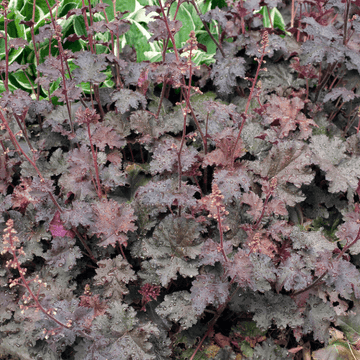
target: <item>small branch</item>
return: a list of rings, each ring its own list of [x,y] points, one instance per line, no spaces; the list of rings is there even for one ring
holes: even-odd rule
[[[83,10],[83,16],[86,29],[88,36],[89,44],[91,53],[96,55],[96,48],[93,44],[93,40],[92,36],[90,32],[88,21],[86,13],[86,8],[84,0],[82,0]],[[98,104],[98,106],[100,114],[101,119],[103,119],[105,115],[105,114],[100,101],[99,86],[95,84],[93,85],[94,95],[95,99]],[[92,24],[91,0],[88,0],[89,5],[88,6],[90,17],[91,26]]]
[[[272,194],[270,192],[266,197],[262,210],[261,214],[259,218],[253,228],[253,229],[255,232],[258,228],[264,215],[269,199],[270,198]]]
[[[208,27],[207,23],[203,20],[201,18],[201,14],[197,6],[195,1],[193,0],[191,2],[195,9],[204,26],[205,29],[221,53],[224,59],[226,56],[222,48],[222,47],[214,37],[211,32],[209,28]]]
[[[163,40],[163,46],[162,57],[163,61],[165,61],[165,57],[166,51],[170,38],[170,36],[168,35],[166,40],[167,41]],[[177,6],[173,19],[174,20],[176,19],[181,2],[179,1],[178,0]],[[168,14],[169,12],[169,7],[168,9]]]
[[[34,52],[36,60],[36,65],[37,67],[40,63],[40,59],[38,50],[36,45],[35,38],[34,28],[35,22],[36,6],[36,2],[35,0],[33,1],[32,24],[30,29],[31,33],[31,36],[34,48]],[[36,97],[37,101],[39,101],[40,93],[40,84],[37,84],[37,88]],[[40,78],[40,73],[38,69],[37,72],[37,78]],[[29,78],[28,80],[32,87],[33,88],[32,82],[31,82]],[[24,73],[27,77],[25,70]]]
[[[93,254],[91,250],[82,236],[77,230],[75,227],[71,227],[73,228],[71,229],[76,235],[79,239],[82,244],[86,250],[88,254],[87,254],[94,263],[97,264],[97,261]]]
[[[268,14],[270,22],[270,23],[272,30],[274,28],[273,25],[270,13],[268,6],[266,6],[266,7]]]
[[[177,61],[179,61],[180,60],[179,55],[177,48],[175,44],[175,40],[171,30],[169,27],[168,20],[167,22],[167,17],[165,13],[164,9],[162,5],[161,0],[159,0],[159,3],[161,11],[163,15],[164,20],[167,31],[170,37],[172,42],[175,55]]]
[[[346,0],[345,10],[344,19],[344,32],[343,41],[343,45],[346,45],[347,41],[347,26],[349,13],[350,7],[350,0]]]
[[[185,141],[186,129],[186,121],[188,110],[188,101],[187,104],[185,108],[185,110],[183,110],[183,130],[181,142],[180,147],[178,153],[178,165],[179,187],[179,191],[181,188],[181,176],[182,172],[181,161],[181,154],[183,146]],[[197,48],[196,47],[197,42],[195,37],[195,33],[192,31],[190,34],[190,39],[187,41],[189,45],[189,80],[187,92],[186,97],[188,99],[190,99],[191,91],[192,69],[192,64],[191,60],[192,56],[192,52],[193,48]]]
[[[68,321],[67,325],[58,320],[51,314],[51,310],[45,310],[38,300],[38,296],[34,294],[29,285],[33,281],[41,286],[43,285],[42,281],[37,278],[29,281],[25,280],[26,269],[22,268],[18,258],[17,252],[20,255],[25,255],[22,247],[18,249],[16,243],[20,242],[16,235],[16,231],[13,227],[13,220],[9,219],[6,223],[7,227],[4,232],[3,240],[4,244],[4,249],[1,253],[10,252],[14,259],[8,261],[6,267],[10,267],[15,268],[18,270],[22,284],[19,284],[19,279],[10,280],[10,288],[17,285],[23,285],[27,290],[30,295],[30,297],[35,303],[37,309],[41,311],[45,315],[61,327],[68,329],[72,327],[72,322]],[[82,331],[78,331],[79,334],[88,338],[93,339],[91,337]],[[29,308],[29,306],[25,305],[20,305],[20,309]],[[54,310],[53,313],[57,313]]]
[[[317,101],[321,91],[330,77],[336,67],[338,62],[336,61],[332,66],[330,65],[327,70],[323,78],[322,80],[321,78],[321,83],[317,86],[315,98],[315,102]]]
[[[177,153],[178,157],[178,167],[179,187],[179,191],[181,188],[181,179],[182,175],[181,156],[182,149],[185,141],[186,129],[186,123],[187,113],[186,108],[183,112],[183,118],[184,116],[183,125],[183,132],[181,141],[179,149]]]
[[[196,125],[202,139],[204,145],[204,149],[207,149],[207,139],[204,135],[201,129],[200,125],[194,112],[191,105],[190,100],[191,99],[186,99],[187,105],[189,108],[191,112],[192,117]],[[206,155],[206,152],[205,153]]]
[[[263,35],[262,55],[260,60],[257,59],[258,63],[258,67],[255,75],[250,93],[243,116],[243,120],[241,125],[239,131],[232,153],[232,166],[234,166],[235,155],[237,144],[240,138],[241,133],[246,120],[247,113],[249,108],[253,93],[260,70],[265,54],[266,54],[265,49],[269,42],[268,37],[268,33],[266,30]]]
[[[164,78],[163,85],[159,101],[158,110],[157,108],[157,113],[155,114],[154,115],[156,119],[158,119],[161,109],[162,102],[164,97],[165,90],[167,85],[167,79],[165,79]]]
[[[237,292],[239,290],[240,286],[238,286],[234,292],[230,295],[223,305],[219,306],[217,310],[216,314],[213,319],[209,322],[208,327],[208,329],[203,337],[189,360],[194,360],[195,358],[196,353],[197,353],[208,336],[219,318],[224,310],[225,310],[228,304]]]
[[[0,112],[0,117],[6,129],[15,148],[15,150],[18,149],[19,153],[23,155],[26,159],[33,167],[37,173],[40,178],[40,182],[44,183],[46,181],[45,180],[38,168],[35,162],[29,158],[29,157],[22,148],[19,144],[15,136],[10,128],[8,123],[1,111]],[[49,191],[50,192],[47,192],[55,206],[61,212],[59,213],[63,213],[62,209],[56,200],[53,194]],[[96,263],[96,260],[91,251],[86,245],[85,247],[89,254],[92,260]],[[73,232],[78,234],[76,229],[72,228]],[[81,241],[83,244],[85,243],[81,237],[79,237]]]
[[[94,164],[96,178],[96,182],[97,186],[96,187],[96,191],[98,195],[99,199],[102,199],[103,195],[100,182],[98,166],[97,161],[97,156],[94,149],[94,145],[93,145],[91,136],[90,127],[90,123],[87,123],[87,126],[88,134],[92,156]]]
[[[225,262],[227,262],[229,261],[225,252],[224,247],[223,235],[222,222],[220,212],[220,208],[218,205],[217,210],[218,224],[220,235],[220,242],[221,252],[225,260]]]
[[[51,18],[51,20],[55,33],[55,39],[57,40],[58,44],[59,53],[61,68],[62,82],[66,104],[68,112],[70,125],[71,128],[71,132],[74,133],[74,129],[73,124],[71,113],[71,108],[67,93],[66,82],[65,72],[64,65],[64,60],[63,56],[64,52],[61,41],[61,31],[59,27],[57,26],[54,18],[52,12],[52,10],[49,4],[48,0],[45,0],[49,10]],[[52,42],[49,42],[49,47],[51,43]]]
[[[341,259],[344,253],[358,241],[360,237],[360,226],[356,237],[351,243],[344,246],[342,250],[334,260],[334,262],[335,262]],[[328,269],[324,271],[324,273],[311,284],[309,286],[302,290],[296,292],[291,295],[294,296],[295,296],[307,291],[313,287],[323,279],[328,272],[329,271]]]

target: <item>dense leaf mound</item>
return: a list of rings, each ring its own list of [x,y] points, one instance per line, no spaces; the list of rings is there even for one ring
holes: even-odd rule
[[[0,353],[26,359],[122,360],[167,359],[336,359],[360,358],[359,333],[360,299],[360,179],[359,60],[360,12],[356,1],[303,1],[294,8],[290,1],[272,0],[225,1],[138,1],[111,6],[113,2],[47,1],[32,6],[30,2],[2,2],[0,8],[0,92],[0,263]]]

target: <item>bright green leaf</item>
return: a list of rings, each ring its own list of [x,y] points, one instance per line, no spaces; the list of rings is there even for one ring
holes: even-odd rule
[[[9,53],[9,64],[13,63],[23,52],[25,50],[22,48],[20,48],[16,50],[15,49],[11,49]]]
[[[32,89],[31,84],[30,85],[29,81],[25,75],[22,71],[17,71],[19,72],[13,73],[9,76],[9,81],[11,77],[11,80],[12,84],[18,88],[22,88],[24,90],[30,91],[31,93]]]
[[[61,7],[59,9],[59,17],[61,17],[66,16],[69,11],[76,8],[76,4],[74,2],[70,2],[68,3],[63,3]]]
[[[9,80],[8,88],[9,86],[9,91],[12,92],[18,89],[18,87],[13,85]],[[2,81],[0,81],[0,93],[2,93],[6,91],[5,88],[5,87]]]
[[[178,11],[178,15],[176,19],[182,22],[182,26],[180,31],[176,33],[174,37],[177,48],[179,48],[183,46],[189,38],[190,31],[196,28],[193,17],[188,5],[190,5],[193,9],[193,5],[182,3]],[[172,19],[174,16],[176,8],[176,2],[170,9],[170,18]]]
[[[288,35],[291,35],[291,33],[290,33],[285,30],[286,26],[286,25],[282,16],[280,12],[277,8],[273,8],[272,10],[271,8],[270,14],[273,24],[274,28],[277,28],[283,31]]]
[[[76,35],[81,36],[87,36],[87,33],[84,20],[83,17],[79,16],[73,18],[73,24]]]
[[[285,30],[285,23],[282,16],[280,12],[277,8],[272,8],[269,13],[267,6],[262,6],[260,10],[254,11],[254,15],[255,14],[259,13],[263,15],[263,24],[265,28],[270,28],[272,23],[274,28],[278,28],[283,31],[288,35],[292,35],[291,34]],[[269,18],[269,14],[270,12],[270,16]],[[271,22],[270,20],[271,17]]]

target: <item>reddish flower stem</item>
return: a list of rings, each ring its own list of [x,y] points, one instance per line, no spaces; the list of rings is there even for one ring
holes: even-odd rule
[[[12,267],[16,267],[19,273],[22,282],[21,284],[26,288],[36,305],[36,308],[43,312],[46,316],[60,326],[68,329],[72,327],[70,324],[65,324],[58,320],[51,314],[51,310],[45,310],[39,301],[37,297],[33,292],[29,286],[30,282],[34,280],[36,283],[35,279],[28,281],[25,278],[26,269],[22,268],[17,256],[17,251],[19,251],[16,246],[15,242],[19,242],[14,240],[14,236],[13,236],[16,232],[13,228],[13,221],[11,218],[7,223],[9,231],[5,235],[10,245],[8,249],[11,253],[13,257],[13,261],[12,259],[11,262]],[[94,339],[83,331],[77,331],[80,335],[90,339]],[[42,284],[40,279],[37,283]],[[22,248],[19,250],[22,251]]]
[[[222,222],[220,212],[220,208],[218,205],[217,210],[218,224],[220,235],[220,242],[221,252],[225,260],[225,262],[227,262],[229,261],[225,252],[224,247],[223,235]]]
[[[261,214],[259,218],[253,228],[253,229],[255,232],[258,228],[264,215],[269,199],[270,198],[272,194],[270,192],[266,197],[262,210]]]
[[[166,14],[165,13],[164,8],[161,2],[161,0],[159,0],[159,5],[164,19],[165,25],[167,29],[168,34],[172,42],[175,55],[177,61],[179,61],[180,60],[177,48],[175,44],[175,40],[174,38],[171,30],[168,23]]]
[[[255,77],[254,76],[252,87],[250,93],[243,116],[243,120],[239,130],[239,132],[234,145],[232,153],[232,161],[231,163],[234,168],[234,160],[237,144],[238,142],[246,120],[247,114],[250,104],[252,97],[253,92],[256,85],[256,83],[260,70],[264,57],[266,53],[265,50],[268,43],[268,40],[267,31],[264,32],[263,40],[262,53],[261,58],[258,62],[258,66]]]
[[[93,40],[92,36],[90,32],[86,11],[85,1],[83,0],[82,0],[83,10],[83,16],[86,29],[88,36],[90,50],[92,54],[96,54],[96,49],[94,45],[93,44]],[[103,119],[105,115],[105,114],[100,101],[99,88],[98,84],[93,84],[94,94],[99,110],[101,119]],[[92,23],[91,0],[90,2],[90,0],[87,2],[89,3],[88,7],[90,18],[91,25],[93,24]]]
[[[101,188],[98,166],[97,161],[97,156],[95,152],[94,146],[92,141],[90,129],[90,125],[91,124],[87,123],[87,127],[90,145],[93,160],[94,164],[96,179],[96,185],[97,183],[96,190],[97,194],[100,200],[101,199],[103,198],[103,194]]]
[[[0,117],[7,131],[14,146],[16,150],[20,152],[33,167],[37,173],[40,178],[40,182],[45,182],[45,180],[34,161],[29,158],[28,156],[19,144],[15,136],[10,128],[8,123],[1,111],[0,112]],[[73,226],[72,230],[78,237],[87,251],[91,259],[96,263],[98,263],[97,262],[90,249],[87,245],[85,241]],[[53,194],[49,191],[48,193],[52,201],[59,211],[62,213],[63,211],[58,203],[55,198]]]
[[[215,39],[210,30],[208,27],[207,23],[201,18],[201,14],[194,0],[192,0],[191,3],[194,7],[197,13],[203,24],[205,29],[207,32],[209,36],[213,41],[221,53],[224,59],[226,56],[222,48],[220,43]]]
[[[57,41],[58,45],[60,62],[61,66],[62,84],[63,87],[65,100],[68,112],[71,130],[71,132],[74,132],[73,122],[72,120],[70,103],[68,97],[67,92],[66,81],[64,65],[64,60],[63,56],[64,52],[61,41],[61,33],[59,30],[52,13],[52,10],[49,4],[48,0],[45,0],[48,7],[51,18],[51,20],[55,33],[55,38]],[[49,47],[51,43],[49,40]]]
[[[32,24],[30,29],[31,33],[31,36],[34,48],[34,52],[36,60],[36,64],[39,65],[40,63],[40,59],[39,52],[36,45],[34,29],[35,21],[36,6],[36,2],[35,0],[33,1]],[[37,88],[36,97],[37,101],[39,101],[40,93],[40,84],[37,84]],[[38,69],[37,72],[37,78],[40,78],[40,73]],[[31,82],[28,78],[28,80],[32,87],[33,87]],[[24,70],[24,74],[27,76],[26,72]]]
[[[159,0],[160,9],[161,9],[164,19],[165,24],[173,45],[175,56],[177,61],[180,61],[180,59],[178,51],[175,42],[175,40],[170,30],[166,15],[164,9],[162,5],[161,0]],[[204,144],[204,148],[206,148],[206,139],[203,134],[202,132],[196,116],[191,106],[190,102],[190,98],[186,98],[185,100],[188,108],[191,112],[191,114],[196,125],[199,131]],[[183,77],[182,79],[182,83],[185,88],[186,86],[185,81]],[[191,86],[191,81],[190,84]]]

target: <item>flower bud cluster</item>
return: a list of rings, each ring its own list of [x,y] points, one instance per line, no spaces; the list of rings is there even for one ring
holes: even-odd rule
[[[263,48],[265,49],[268,45],[269,44],[268,31],[265,30],[263,34],[262,43]]]
[[[0,254],[2,255],[8,252],[12,254],[13,258],[6,261],[5,267],[8,268],[18,269],[21,276],[24,276],[26,273],[26,269],[20,267],[18,260],[18,256],[22,256],[26,254],[23,250],[23,247],[17,247],[20,243],[19,238],[15,235],[17,232],[13,227],[14,224],[12,219],[9,219],[6,223],[7,227],[4,229],[3,242],[3,249]],[[11,279],[9,282],[9,287],[11,288],[19,284],[20,277],[16,279]]]
[[[224,196],[221,192],[216,183],[215,185],[214,183],[212,192],[209,196],[209,200],[210,200],[207,205],[207,207],[210,213],[209,213],[208,217],[216,219],[218,222],[222,222],[229,213],[226,209],[225,205],[223,203]],[[228,227],[224,227],[225,231],[229,230]]]
[[[198,48],[197,46],[198,42],[194,31],[193,30],[190,32],[189,39],[185,42],[188,44],[185,49],[185,51],[192,50],[197,50]]]

